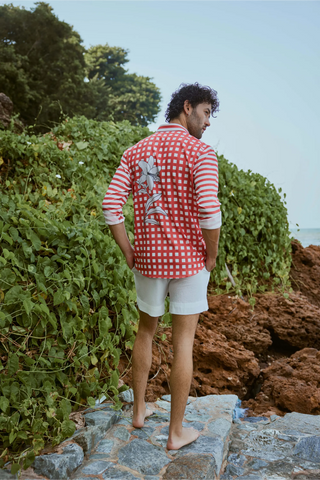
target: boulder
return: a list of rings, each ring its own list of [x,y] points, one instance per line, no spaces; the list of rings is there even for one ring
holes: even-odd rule
[[[320,351],[310,348],[305,348],[295,353],[289,358],[284,358],[277,361],[267,368],[262,372],[263,380],[261,390],[256,398],[243,402],[242,406],[250,409],[248,413],[263,414],[271,408],[275,413],[296,412],[307,414],[320,415]]]
[[[320,246],[316,246],[312,245],[304,249],[298,241],[294,241],[292,244],[292,267],[290,272],[291,282],[293,290],[301,292],[306,298],[307,296],[309,302],[319,307],[320,307]]]

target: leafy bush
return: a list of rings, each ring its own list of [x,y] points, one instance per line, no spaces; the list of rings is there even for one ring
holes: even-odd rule
[[[1,304],[0,319],[1,337],[0,354],[0,437],[4,448],[0,457],[0,468],[7,459],[15,459],[13,471],[18,468],[18,457],[22,456],[26,468],[47,442],[57,444],[72,434],[75,426],[69,419],[70,411],[86,403],[92,404],[99,395],[111,395],[118,406],[118,364],[121,353],[132,348],[138,315],[135,306],[135,293],[133,277],[102,216],[101,203],[109,183],[125,149],[151,133],[147,128],[133,127],[127,122],[117,123],[97,122],[80,117],[64,121],[49,134],[38,136],[0,131],[0,190],[2,203],[0,210],[0,300]],[[236,282],[236,291],[239,295],[246,290],[250,294],[265,287],[263,283],[287,285],[290,264],[290,243],[286,209],[277,190],[261,175],[241,171],[219,155],[220,183],[219,198],[221,202],[223,219],[217,266],[211,278],[219,288],[231,288],[225,268],[226,262]],[[124,209],[129,237],[133,241],[133,207],[130,199]],[[170,315],[166,314],[163,322],[170,323]]]
[[[108,184],[124,150],[150,133],[147,128],[133,127],[127,122],[118,123],[94,122],[82,117],[66,121],[44,136],[17,135],[9,131],[1,131],[0,164],[1,179],[0,240],[0,299],[1,303],[0,320],[1,336],[0,359],[0,436],[3,448],[0,467],[7,460],[17,456],[24,448],[24,467],[30,465],[37,454],[49,440],[56,444],[74,433],[75,425],[69,418],[70,411],[85,403],[94,404],[94,399],[102,394],[112,395],[118,405],[118,365],[120,354],[127,348],[132,348],[137,317],[133,277],[105,224],[101,206]],[[129,204],[125,209],[126,220],[132,225],[132,209]]]
[[[228,279],[225,267],[226,262],[236,283],[236,292],[240,295],[246,291],[250,296],[258,290],[263,291],[270,287],[279,285],[284,288],[288,286],[291,261],[291,242],[285,202],[281,198],[281,189],[277,190],[273,184],[260,174],[240,170],[222,156],[218,156],[219,164],[219,199],[221,203],[222,217],[222,225],[217,266],[212,275],[212,279],[217,286],[225,286],[229,291],[232,286]],[[249,300],[254,305],[254,297]]]

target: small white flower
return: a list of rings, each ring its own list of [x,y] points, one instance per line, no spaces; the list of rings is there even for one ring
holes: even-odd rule
[[[61,175],[57,174],[56,176],[57,178],[61,178]]]
[[[32,142],[27,142],[29,141],[25,142],[30,145],[31,143]]]
[[[81,161],[77,163],[81,164],[79,165],[83,165],[85,163]]]

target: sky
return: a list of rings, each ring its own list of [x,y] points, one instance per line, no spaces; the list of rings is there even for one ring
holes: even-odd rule
[[[151,77],[160,90],[162,96],[161,111],[155,123],[148,126],[152,131],[165,122],[164,113],[172,93],[183,83],[199,83],[214,88],[218,93],[221,108],[201,139],[241,169],[256,172],[266,177],[286,194],[289,224],[291,228],[320,228],[320,1],[314,1],[143,1],[109,1],[47,0],[58,18],[72,25],[82,38],[85,47],[106,43],[129,50],[128,72]],[[30,9],[35,3],[28,1],[1,2],[0,4],[11,3]]]

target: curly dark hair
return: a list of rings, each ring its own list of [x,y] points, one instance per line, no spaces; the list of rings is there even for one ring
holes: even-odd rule
[[[211,115],[215,118],[213,114],[219,110],[219,102],[216,91],[207,86],[203,86],[198,83],[192,84],[181,84],[178,90],[173,93],[165,114],[165,119],[169,122],[175,118],[177,118],[183,110],[185,101],[188,100],[194,109],[198,104],[203,103],[207,103],[211,104]]]

